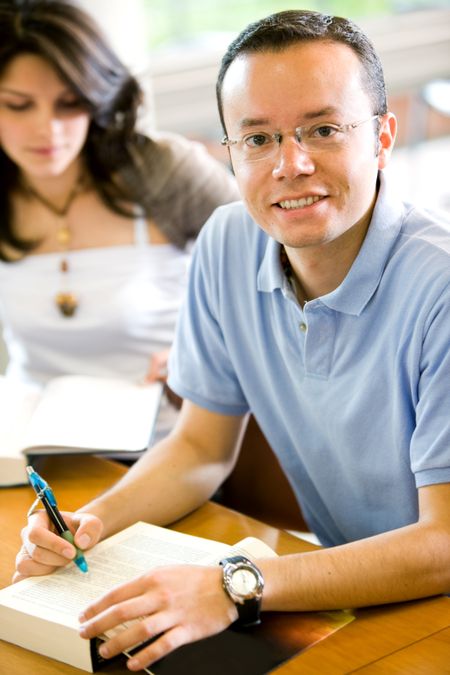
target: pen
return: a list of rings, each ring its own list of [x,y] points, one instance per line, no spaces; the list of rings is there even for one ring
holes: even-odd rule
[[[26,467],[28,475],[29,481],[37,495],[37,499],[32,506],[28,514],[32,512],[38,500],[42,503],[46,511],[58,534],[67,541],[75,546],[77,552],[74,562],[82,572],[88,572],[88,566],[82,551],[76,547],[74,543],[74,538],[57,507],[56,500],[52,490],[47,483],[30,465]]]

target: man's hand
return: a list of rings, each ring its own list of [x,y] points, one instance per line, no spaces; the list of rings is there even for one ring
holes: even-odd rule
[[[28,525],[22,530],[21,535],[23,544],[16,558],[16,569],[13,579],[13,583],[30,576],[36,576],[48,574],[56,569],[69,563],[76,555],[75,547],[54,532],[46,512],[42,510],[35,513],[29,517]],[[85,513],[74,513],[62,512],[64,519],[75,538],[76,545],[83,550],[89,549],[99,541],[103,531],[103,525],[99,518],[93,515]]]
[[[81,622],[80,635],[84,638],[92,638],[134,619],[141,619],[120,631],[101,646],[100,652],[103,657],[110,658],[140,643],[156,637],[153,642],[136,653],[127,663],[130,670],[138,671],[156,661],[182,645],[219,633],[237,619],[237,610],[222,588],[222,572],[219,567],[183,566],[169,566],[155,569],[131,581],[117,587],[89,606],[79,618]]]

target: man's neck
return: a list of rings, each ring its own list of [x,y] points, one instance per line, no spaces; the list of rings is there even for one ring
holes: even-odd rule
[[[301,248],[284,247],[296,281],[296,286],[302,290],[300,292],[303,296],[303,300],[311,300],[331,292],[337,288],[345,278],[358,254],[366,235],[370,220],[369,215],[336,239],[320,245]]]

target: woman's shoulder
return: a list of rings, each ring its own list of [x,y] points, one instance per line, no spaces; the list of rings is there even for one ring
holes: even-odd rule
[[[159,130],[153,130],[150,134],[143,137],[147,143],[151,145],[156,152],[169,152],[173,154],[183,154],[187,153],[195,147],[202,146],[202,144],[197,141],[191,139],[174,132]]]
[[[116,180],[123,185],[130,192],[131,198],[140,203],[144,202],[153,204],[164,196],[167,186],[174,182],[178,184],[178,174],[181,166],[186,165],[189,154],[189,142],[180,136],[175,134],[154,132],[151,136],[140,134],[127,143],[127,150],[129,161],[123,163],[117,173]]]
[[[142,179],[142,192],[137,196],[137,200],[173,243],[183,247],[188,239],[195,238],[203,225],[215,208],[222,204],[232,202],[240,197],[235,180],[228,168],[213,157],[202,143],[188,139],[177,134],[157,131],[150,136],[141,136],[132,148],[134,169],[130,172],[126,166],[120,174],[133,191],[133,172],[137,169]]]
[[[190,139],[172,132],[155,131],[150,135],[142,136],[135,145],[134,161],[148,181],[147,197],[155,203],[167,203],[167,199],[176,198],[178,202],[183,203],[183,210],[187,200],[192,211],[197,202],[205,202],[206,212],[202,212],[202,218],[209,215],[216,206],[239,199],[239,194],[234,176],[226,165],[214,157],[202,142]]]
[[[219,164],[211,155],[201,141],[193,140],[176,133],[157,130],[150,135],[140,136],[134,146],[133,155],[147,166],[157,169],[159,178],[163,179],[172,173],[187,167],[191,170],[207,167],[211,170],[216,169]]]

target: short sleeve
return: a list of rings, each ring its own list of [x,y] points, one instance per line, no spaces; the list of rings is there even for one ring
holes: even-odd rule
[[[218,210],[211,218],[201,233],[195,247],[191,270],[187,297],[179,316],[175,340],[171,351],[168,384],[177,394],[211,411],[232,415],[242,415],[248,411],[248,405],[241,388],[228,352],[221,326],[220,315],[227,309],[222,306],[219,284],[221,261],[223,257],[221,240],[223,236],[223,229],[220,224],[222,210]]]
[[[418,386],[418,403],[416,409],[416,426],[411,441],[411,466],[416,478],[417,487],[450,481],[450,289],[448,285],[430,310],[424,333],[420,375]]]

